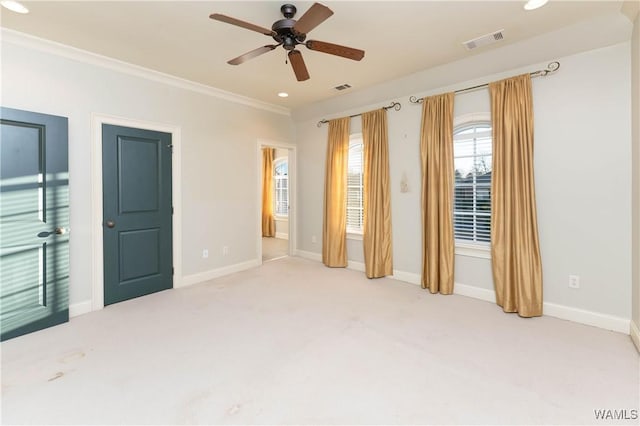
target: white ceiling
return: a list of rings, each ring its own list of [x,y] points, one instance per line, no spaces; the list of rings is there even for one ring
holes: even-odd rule
[[[349,82],[354,91],[578,23],[612,14],[620,14],[623,1],[551,1],[543,8],[529,12],[523,9],[524,0],[508,1],[321,1],[335,12],[333,16],[309,33],[308,38],[359,48],[366,51],[364,59],[358,62],[301,48],[311,79],[297,83],[290,65],[285,64],[285,51],[279,48],[238,66],[227,65],[226,61],[272,41],[268,36],[209,19],[211,13],[217,12],[265,27],[282,18],[279,8],[285,1],[121,1],[99,2],[22,1],[31,11],[25,16],[3,10],[0,19],[3,27],[37,36],[287,108],[296,108],[337,96],[334,86]],[[505,40],[467,52],[461,42],[504,28]],[[299,18],[313,2],[295,2]],[[282,100],[276,96],[279,91],[287,91],[291,97]]]

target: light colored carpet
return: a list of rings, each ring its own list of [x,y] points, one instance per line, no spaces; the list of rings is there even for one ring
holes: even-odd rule
[[[266,261],[283,257],[288,255],[288,247],[289,241],[284,239],[276,238],[262,237],[262,260]]]
[[[607,424],[594,418],[594,409],[639,409],[639,357],[628,336],[548,317],[525,319],[503,312],[496,305],[460,296],[432,295],[414,285],[387,279],[367,280],[361,272],[327,268],[318,263],[289,256],[256,268],[179,290],[171,290],[110,306],[103,310],[72,319],[70,323],[2,343],[2,423],[87,424],[93,423],[320,424]],[[616,423],[638,424],[636,420]]]

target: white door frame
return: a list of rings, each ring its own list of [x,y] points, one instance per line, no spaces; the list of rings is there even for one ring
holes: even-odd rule
[[[256,155],[257,185],[257,221],[256,244],[258,256],[258,260],[262,263],[262,148],[267,147],[285,149],[288,151],[288,174],[289,196],[289,206],[288,229],[289,236],[288,243],[288,253],[291,257],[296,251],[296,216],[297,212],[296,181],[296,145],[282,142],[264,139],[257,139]]]
[[[92,136],[91,145],[92,176],[91,183],[91,206],[92,218],[91,222],[92,246],[92,311],[104,309],[104,282],[103,229],[102,152],[102,125],[107,124],[170,133],[172,137],[173,152],[172,159],[172,203],[174,209],[172,219],[172,254],[174,271],[173,280],[173,288],[180,287],[182,276],[182,249],[181,210],[181,127],[176,125],[150,122],[103,114],[93,113],[91,117],[91,132]]]

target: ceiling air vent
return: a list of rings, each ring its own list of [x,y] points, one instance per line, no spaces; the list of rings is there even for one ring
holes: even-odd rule
[[[345,83],[345,84],[340,85],[335,87],[334,89],[340,91],[348,89],[352,87],[351,85]]]
[[[462,43],[466,48],[468,50],[472,50],[478,47],[484,46],[490,44],[491,44],[504,39],[504,35],[503,33],[504,29],[502,29],[464,42]]]

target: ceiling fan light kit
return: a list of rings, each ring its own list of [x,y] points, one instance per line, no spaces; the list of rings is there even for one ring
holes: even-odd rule
[[[284,18],[273,23],[271,29],[266,28],[231,17],[216,13],[210,15],[211,19],[248,29],[272,37],[277,44],[267,45],[260,47],[228,61],[232,65],[238,65],[281,46],[288,52],[287,56],[292,66],[297,81],[307,81],[310,77],[301,52],[296,47],[303,44],[307,49],[358,61],[364,57],[365,52],[362,50],[326,42],[314,40],[306,40],[308,33],[334,14],[332,10],[319,3],[315,3],[297,20],[293,19],[298,10],[291,4],[283,4],[280,9]]]

